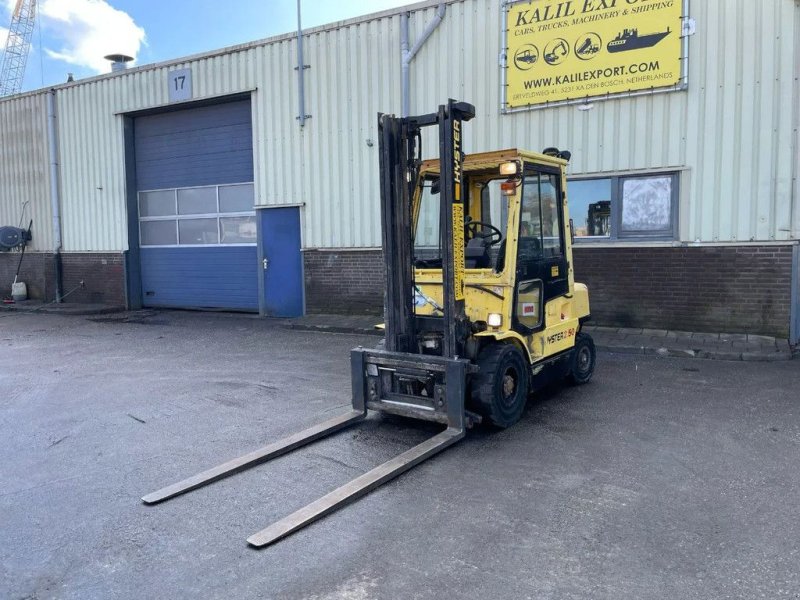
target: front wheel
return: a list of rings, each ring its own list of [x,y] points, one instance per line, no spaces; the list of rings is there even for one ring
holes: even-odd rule
[[[480,352],[477,362],[480,370],[473,378],[471,396],[474,406],[497,427],[506,428],[514,424],[521,418],[527,399],[529,387],[529,368],[528,361],[519,348],[511,344],[496,343],[488,346]]]
[[[586,384],[592,377],[595,365],[596,353],[594,343],[590,335],[583,333],[578,333],[570,363],[570,368],[568,378],[573,384]]]

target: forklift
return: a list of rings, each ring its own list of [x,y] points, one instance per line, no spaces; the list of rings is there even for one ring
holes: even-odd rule
[[[580,330],[590,316],[587,286],[573,281],[571,224],[568,214],[565,171],[570,155],[551,147],[540,153],[510,150],[464,156],[464,124],[475,116],[474,106],[450,100],[434,113],[403,118],[379,114],[380,187],[383,254],[386,266],[385,339],[375,350],[359,347],[351,351],[352,410],[310,428],[143,497],[144,504],[156,504],[287,453],[364,420],[370,410],[443,424],[445,430],[247,538],[253,547],[268,546],[362,496],[464,438],[467,429],[485,422],[504,429],[520,419],[530,392],[554,380],[568,379],[577,384],[589,382],[595,366],[595,349],[591,337]],[[421,160],[422,130],[427,127],[438,128],[439,160]]]

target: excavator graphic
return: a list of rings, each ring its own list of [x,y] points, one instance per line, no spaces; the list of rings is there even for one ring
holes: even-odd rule
[[[563,39],[559,39],[555,45],[544,55],[544,59],[548,64],[553,65],[559,64],[569,53],[569,47]]]

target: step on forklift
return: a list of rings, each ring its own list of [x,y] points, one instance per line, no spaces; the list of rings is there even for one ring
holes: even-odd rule
[[[571,225],[568,214],[565,171],[570,155],[551,147],[542,153],[511,150],[464,156],[464,124],[476,115],[473,105],[451,100],[435,113],[403,118],[379,114],[380,186],[383,254],[386,266],[385,341],[376,349],[357,348],[351,351],[352,410],[291,436],[143,497],[144,504],[156,504],[289,452],[365,419],[370,410],[439,423],[447,427],[436,435],[249,537],[248,544],[262,548],[333,512],[461,440],[468,428],[485,421],[505,429],[520,419],[530,391],[551,381],[566,378],[579,385],[591,380],[596,355],[591,337],[580,330],[590,315],[587,286],[573,281]],[[439,160],[421,161],[422,129],[438,126]]]

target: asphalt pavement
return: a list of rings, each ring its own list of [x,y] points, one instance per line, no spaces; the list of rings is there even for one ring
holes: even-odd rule
[[[475,598],[617,599],[624,598],[800,598],[800,362],[734,362],[600,352],[594,381],[583,387],[554,386],[533,396],[521,422],[507,431],[473,430],[462,442],[355,503],[262,551],[245,543],[247,536],[437,432],[436,426],[379,416],[295,453],[153,507],[139,502],[144,494],[346,410],[349,404],[349,348],[376,342],[373,336],[289,330],[275,322],[244,315],[162,312],[86,317],[0,312],[0,599],[215,598]]]

